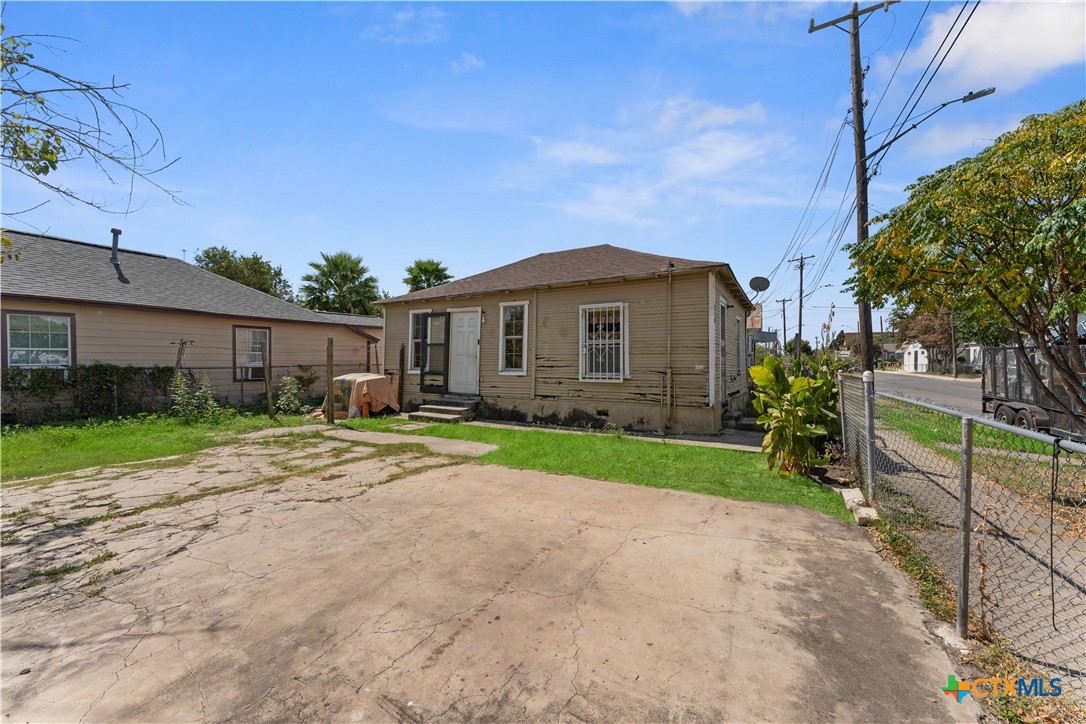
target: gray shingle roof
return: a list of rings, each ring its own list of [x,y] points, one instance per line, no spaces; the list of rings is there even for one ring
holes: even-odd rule
[[[749,301],[726,263],[720,262],[692,260],[650,254],[605,244],[594,246],[541,254],[491,270],[426,289],[379,301],[383,304],[508,291],[519,289],[600,280],[645,276],[667,271],[671,263],[675,271],[723,267],[748,306]]]
[[[116,267],[109,261],[112,247],[5,229],[4,233],[12,242],[12,251],[19,255],[18,260],[0,263],[0,289],[5,296],[14,295],[54,300],[124,305],[266,319],[328,324],[335,322],[320,315],[174,258],[120,248]]]
[[[369,327],[384,327],[384,319],[378,316],[347,314],[348,313],[318,311],[316,313],[330,322],[354,326]]]

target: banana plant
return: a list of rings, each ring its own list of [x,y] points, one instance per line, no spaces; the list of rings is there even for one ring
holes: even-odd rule
[[[774,357],[767,357],[763,364],[750,367],[749,373],[756,386],[753,404],[759,415],[757,422],[766,429],[761,451],[766,454],[769,470],[776,469],[780,475],[807,474],[812,466],[826,462],[820,455],[816,441],[827,436],[826,422],[837,417],[832,410],[824,406],[824,400],[833,399],[832,390],[824,389],[826,385],[832,386],[832,380],[799,376],[789,377],[780,361]]]

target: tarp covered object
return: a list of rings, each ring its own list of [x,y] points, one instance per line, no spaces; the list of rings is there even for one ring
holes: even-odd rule
[[[399,408],[389,377],[374,373],[351,373],[333,378],[334,404],[337,419],[346,411],[346,417],[353,418],[363,417],[363,408],[368,404],[368,412],[376,412],[388,407],[398,412]]]

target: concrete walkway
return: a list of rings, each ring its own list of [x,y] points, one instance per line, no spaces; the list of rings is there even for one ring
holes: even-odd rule
[[[924,629],[921,611],[902,576],[877,555],[862,530],[808,510],[470,464],[383,447],[381,437],[327,442],[262,440],[215,451],[183,468],[103,471],[42,487],[5,490],[5,507],[31,510],[4,558],[3,674],[5,721],[495,720],[500,721],[970,721],[978,715],[970,699],[960,706],[939,691],[954,667]],[[134,515],[57,528],[99,508],[121,514],[150,499],[162,504]],[[87,565],[32,587],[23,587],[64,563]],[[334,455],[339,464],[303,470]]]

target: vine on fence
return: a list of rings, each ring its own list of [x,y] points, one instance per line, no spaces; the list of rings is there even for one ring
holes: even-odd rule
[[[145,367],[123,366],[100,362],[60,368],[27,368],[11,367],[4,370],[0,384],[4,391],[3,413],[6,422],[36,423],[44,421],[85,417],[99,417],[142,412],[164,406],[173,373],[171,367],[159,366]]]

